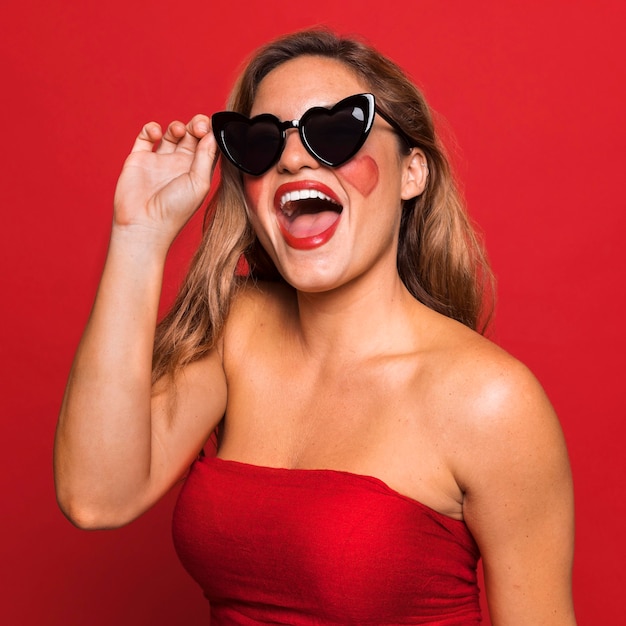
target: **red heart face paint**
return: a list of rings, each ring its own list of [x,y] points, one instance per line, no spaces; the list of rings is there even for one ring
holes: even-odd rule
[[[262,177],[252,177],[248,176],[245,180],[244,188],[246,197],[248,201],[249,209],[256,212],[262,188]]]
[[[345,164],[336,169],[361,195],[365,197],[369,196],[376,187],[379,179],[379,170],[377,164],[371,156],[367,155],[357,155]]]
[[[299,215],[293,220],[291,215],[278,220],[280,230],[283,237],[289,246],[298,249],[310,249],[318,247],[327,242],[334,234],[339,222],[341,210]],[[364,197],[368,197],[378,185],[379,177],[379,168],[374,159],[367,155],[358,155],[336,170],[341,177],[360,193]],[[250,210],[256,212],[262,192],[264,177],[245,177],[245,192]],[[296,183],[290,183],[279,188],[274,204],[280,218],[282,218],[279,200],[288,187],[312,189],[319,188],[339,205],[339,200],[335,198],[333,192],[325,186],[309,181],[303,181]]]
[[[367,197],[371,194],[378,184],[379,176],[379,169],[374,159],[368,155],[357,155],[345,164],[336,169],[362,196]],[[261,193],[263,177],[246,177],[245,190],[249,203],[249,207],[254,210],[258,204],[258,201]]]

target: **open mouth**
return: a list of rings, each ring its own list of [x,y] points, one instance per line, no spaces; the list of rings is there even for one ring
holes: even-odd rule
[[[340,203],[327,194],[317,189],[310,188],[287,191],[280,196],[278,207],[278,220],[282,231],[288,233],[291,238],[304,240],[323,239],[315,245],[320,245],[330,237],[325,237],[326,232],[332,229],[331,236],[337,224],[343,208]]]

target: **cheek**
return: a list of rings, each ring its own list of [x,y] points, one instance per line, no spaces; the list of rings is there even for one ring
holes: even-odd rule
[[[378,184],[379,176],[379,170],[377,165],[373,158],[368,155],[356,156],[347,163],[339,167],[338,170],[341,174],[361,195],[365,197],[369,196]]]
[[[248,206],[251,211],[256,213],[262,191],[262,177],[252,177],[246,176],[244,179],[244,192],[247,200]]]

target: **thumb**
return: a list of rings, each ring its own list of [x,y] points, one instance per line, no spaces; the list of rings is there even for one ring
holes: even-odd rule
[[[217,144],[212,132],[208,132],[205,136],[201,138],[197,145],[190,171],[193,177],[204,182],[206,181],[207,191],[211,180],[211,172],[214,160],[215,160],[217,151]]]

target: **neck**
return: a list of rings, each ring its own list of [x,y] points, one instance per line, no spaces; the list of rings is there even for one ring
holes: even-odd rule
[[[416,312],[421,306],[406,289],[399,276],[396,273],[393,280],[355,281],[332,291],[320,293],[308,293],[298,292],[297,296],[299,325],[305,350],[314,357],[329,358],[337,360],[365,358],[373,355],[405,350],[407,346]]]

